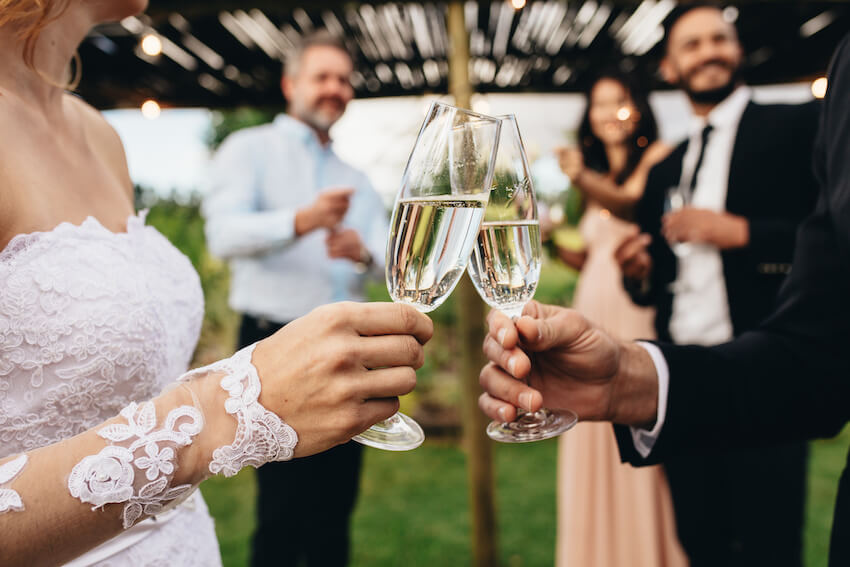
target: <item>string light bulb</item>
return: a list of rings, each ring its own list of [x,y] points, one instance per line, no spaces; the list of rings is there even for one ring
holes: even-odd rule
[[[150,33],[144,36],[141,41],[141,48],[144,53],[150,56],[158,56],[162,51],[162,42],[156,34]]]
[[[820,77],[813,81],[811,87],[811,91],[814,97],[820,99],[824,98],[827,90],[828,82],[826,77]]]
[[[141,106],[141,112],[144,117],[150,120],[153,120],[159,117],[161,113],[161,108],[159,104],[154,100],[148,98]]]
[[[526,0],[511,0],[511,4],[515,10],[519,10],[526,6]]]
[[[632,114],[630,109],[626,105],[617,110],[616,114],[617,120],[624,121],[629,120]]]

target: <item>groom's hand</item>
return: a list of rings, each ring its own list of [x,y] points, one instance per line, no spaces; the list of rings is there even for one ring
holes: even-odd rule
[[[630,343],[620,343],[573,310],[531,302],[526,307],[522,317],[514,323],[498,311],[492,311],[488,317],[489,331],[484,343],[484,352],[491,361],[481,372],[480,381],[485,391],[479,399],[480,408],[491,418],[501,421],[513,421],[518,407],[531,411],[544,407],[551,409],[569,409],[578,414],[581,420],[607,420],[630,425],[648,426],[654,422],[657,409],[657,379],[654,365],[643,347]]]

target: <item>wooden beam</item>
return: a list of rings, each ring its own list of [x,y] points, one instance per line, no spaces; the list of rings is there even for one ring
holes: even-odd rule
[[[387,3],[393,0],[376,0],[368,2],[355,2],[335,0],[312,0],[308,3],[303,1],[285,0],[253,0],[249,2],[244,2],[237,0],[150,0],[146,13],[153,18],[163,17],[173,12],[177,12],[185,16],[192,16],[216,14],[221,11],[260,9],[269,14],[290,14],[294,8],[301,8],[309,12],[319,9],[337,9],[352,5],[365,4],[375,5]]]
[[[481,391],[478,380],[479,373],[485,362],[481,348],[484,336],[484,305],[468,277],[464,276],[454,292],[457,309],[461,351],[462,410],[471,514],[473,564],[477,567],[494,567],[498,562],[496,532],[493,471],[490,439],[486,436],[485,429],[488,421],[478,407],[477,401]],[[465,23],[463,2],[455,0],[448,5],[447,24],[450,43],[449,52],[449,90],[459,108],[471,108],[472,89],[468,72],[470,58],[469,39]]]
[[[311,11],[318,9],[338,9],[353,5],[366,4],[377,5],[391,2],[394,0],[371,0],[367,2],[353,2],[349,0],[312,0],[308,2],[292,0],[252,0],[248,2],[237,0],[150,0],[147,12],[150,16],[155,17],[167,16],[170,12],[178,12],[184,15],[214,14],[224,10],[247,10],[257,8],[270,13],[288,13],[298,7]],[[642,0],[612,0],[613,6],[632,7],[639,5]],[[732,5],[764,4],[766,0],[734,0]],[[844,4],[848,0],[817,0],[821,3],[834,4]],[[528,5],[532,4],[537,0],[529,0]]]

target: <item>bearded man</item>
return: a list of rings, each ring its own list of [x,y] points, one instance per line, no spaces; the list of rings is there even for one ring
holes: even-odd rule
[[[715,3],[684,4],[673,11],[665,24],[665,52],[660,71],[666,81],[687,93],[693,111],[688,138],[652,169],[635,215],[641,233],[625,241],[617,251],[626,287],[636,304],[656,306],[656,329],[660,341],[710,346],[724,343],[753,328],[770,313],[780,286],[791,267],[798,225],[813,209],[818,194],[811,158],[818,117],[818,103],[795,105],[763,105],[752,102],[752,92],[741,79],[743,50],[735,28]],[[761,565],[799,567],[802,563],[802,527],[804,515],[806,444],[794,443],[786,446],[675,458],[665,461],[681,541],[694,567]],[[590,195],[605,203],[606,194]]]
[[[324,31],[307,37],[286,62],[280,87],[288,104],[287,114],[281,114],[270,124],[239,130],[226,139],[214,158],[204,210],[209,248],[215,254],[230,261],[232,272],[230,307],[243,314],[239,337],[240,347],[267,337],[289,322],[326,303],[346,300],[363,301],[365,276],[382,274],[388,227],[383,204],[364,174],[342,161],[332,149],[329,129],[343,114],[354,93],[350,81],[354,62],[342,43]],[[269,463],[258,470],[258,524],[253,543],[253,565],[296,566],[344,566],[349,554],[349,520],[358,490],[362,446],[351,442],[314,456],[285,463]]]

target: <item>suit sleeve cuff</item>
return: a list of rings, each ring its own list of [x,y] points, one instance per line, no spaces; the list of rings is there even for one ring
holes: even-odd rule
[[[662,430],[666,416],[666,409],[669,386],[669,369],[666,361],[660,349],[654,344],[638,340],[638,345],[645,349],[650,356],[655,367],[658,379],[658,410],[656,422],[651,430],[641,428],[629,427],[635,449],[643,458],[647,458],[651,452]]]

